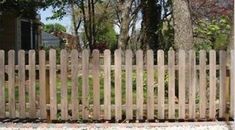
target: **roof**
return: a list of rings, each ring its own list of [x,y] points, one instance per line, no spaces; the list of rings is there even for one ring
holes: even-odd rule
[[[51,34],[46,32],[42,32],[42,40],[45,41],[55,41],[60,40],[60,38],[55,36]]]

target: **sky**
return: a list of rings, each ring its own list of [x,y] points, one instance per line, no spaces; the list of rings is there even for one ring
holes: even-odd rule
[[[59,19],[55,20],[47,20],[46,18],[50,16],[52,16],[53,12],[52,14],[52,8],[50,8],[52,7],[48,8],[45,10],[39,10],[39,14],[41,15],[41,22],[43,22],[45,24],[55,23],[59,23],[66,27],[67,30],[70,30],[71,24],[71,18],[68,16],[64,16],[60,21]]]
[[[66,27],[68,33],[69,31],[71,34],[71,17],[67,15],[68,16],[64,16],[60,21],[59,19],[53,20],[48,20],[45,18],[52,16],[53,13],[52,12],[53,9],[50,7],[45,10],[41,9],[40,11],[39,9],[39,13],[41,16],[41,22],[45,23],[43,24],[58,23]],[[114,26],[114,28],[117,34],[118,33],[119,35],[120,31],[120,30],[118,26]],[[136,27],[138,30],[141,26],[141,21],[138,21],[136,25]]]

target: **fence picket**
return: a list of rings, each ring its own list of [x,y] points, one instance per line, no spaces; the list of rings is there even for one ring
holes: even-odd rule
[[[168,65],[164,64],[165,57],[164,51],[160,50],[157,53],[157,65],[154,65],[154,55],[152,50],[148,50],[146,56],[146,65],[144,65],[144,55],[142,50],[136,51],[136,65],[132,65],[133,59],[133,54],[131,50],[125,50],[125,65],[122,65],[122,50],[115,50],[114,57],[114,65],[111,65],[112,59],[110,50],[104,50],[104,62],[99,59],[101,55],[97,49],[92,52],[91,65],[89,65],[89,50],[83,50],[82,55],[81,65],[79,63],[78,50],[71,50],[71,58],[66,50],[61,50],[60,55],[60,64],[56,64],[56,50],[52,49],[49,52],[49,65],[46,65],[46,52],[43,50],[39,51],[39,63],[36,65],[36,50],[30,50],[28,56],[28,65],[26,65],[26,53],[22,50],[18,51],[18,59],[15,59],[15,50],[8,51],[7,64],[5,66],[5,52],[0,49],[0,118],[16,118],[14,117],[25,118],[28,114],[30,118],[39,118],[44,119],[57,120],[57,112],[61,111],[61,120],[78,120],[81,112],[82,120],[88,120],[90,117],[95,120],[100,120],[102,117],[106,120],[111,120],[112,115],[118,121],[122,120],[123,115],[128,120],[132,120],[135,113],[137,121],[143,119],[145,113],[148,120],[154,119],[156,113],[158,119],[184,119],[188,117],[195,120],[199,115],[200,120],[208,117],[214,120],[217,116],[217,109],[219,118],[226,118],[227,104],[227,98],[230,98],[230,116],[234,119],[234,86],[235,56],[234,51],[231,51],[230,82],[230,88],[228,88],[227,77],[227,54],[224,50],[219,52],[219,64],[216,64],[216,51],[212,49],[209,53],[209,57],[207,60],[207,53],[203,49],[199,53],[199,65],[196,64],[196,53],[192,50],[188,52],[180,49],[176,64],[176,53],[173,49],[168,52]],[[71,106],[68,100],[68,80],[70,69],[67,68],[71,68]],[[36,88],[36,76],[39,69],[39,104],[36,99],[38,92]],[[165,83],[168,79],[168,104],[165,104]],[[92,91],[93,95],[89,95],[89,87],[90,79],[89,71],[91,72],[92,82]],[[49,71],[49,90],[46,90],[46,71]],[[61,88],[57,87],[57,69],[60,75]],[[133,72],[136,73],[136,92],[133,87]],[[146,93],[144,86],[144,74],[147,73],[147,78]],[[100,75],[104,75],[104,87],[100,82]],[[28,70],[29,84],[26,84],[26,74]],[[155,81],[154,76],[156,70],[157,83],[155,92]],[[177,104],[175,93],[177,89],[179,102]],[[169,78],[165,79],[165,69],[167,69]],[[114,81],[111,81],[111,76],[113,70],[114,72]],[[47,110],[49,106],[50,118],[47,118]],[[57,104],[58,95],[61,100],[61,104]],[[122,81],[122,74],[125,74],[125,82]],[[219,99],[217,99],[217,82],[218,86]],[[46,97],[51,98],[47,104]],[[80,86],[80,76],[81,74],[82,85]],[[124,98],[121,91],[125,91],[125,96]],[[144,97],[146,96],[146,104],[144,104]],[[79,86],[81,89],[81,99],[80,96]],[[88,102],[91,97],[93,102]],[[30,103],[25,103],[27,98]],[[16,87],[19,87],[19,91],[16,91]],[[61,90],[59,95],[57,88]],[[5,94],[7,88],[9,94]],[[27,94],[26,85],[29,89]],[[126,100],[124,105],[121,101]],[[79,70],[80,65],[83,71]],[[113,97],[115,102],[112,105]],[[104,97],[100,94],[104,92]],[[209,59],[209,65],[206,64]],[[14,65],[17,60],[18,64]],[[5,73],[8,74],[6,79]],[[104,104],[100,103],[104,100]],[[168,114],[164,114],[167,110]],[[196,97],[197,92],[199,97]],[[125,86],[122,86],[124,82]]]
[[[55,59],[56,55],[56,50],[52,49],[50,49],[49,54],[49,58],[50,70],[49,75],[50,79],[49,83],[50,85],[50,119],[52,120],[56,120],[57,118],[57,98],[56,83],[56,57]]]
[[[105,50],[104,53],[104,109],[105,107],[104,115],[104,119],[109,120],[111,119],[111,69],[110,64],[111,66],[111,61],[110,50]]]
[[[215,119],[216,111],[216,107],[215,103],[216,99],[216,52],[213,50],[212,49],[209,53],[209,63],[210,61],[209,68],[210,66],[209,75],[209,91],[210,89],[209,98],[209,118],[211,119]]]
[[[99,57],[100,55],[98,50],[94,50],[92,54],[93,60],[92,58],[93,66],[93,74],[92,72],[93,78],[93,101],[94,101],[93,103],[94,107],[93,111],[94,117],[95,120],[99,120],[100,118],[100,83],[99,74],[100,76],[99,68],[100,60],[99,62]]]
[[[189,87],[188,85],[189,89],[189,118],[191,119],[195,119],[196,115],[196,103],[195,105],[196,101],[195,103],[196,99],[196,66],[195,51],[191,50],[189,52],[189,69],[188,71],[189,75],[188,73],[189,79]]]
[[[206,70],[206,51],[204,50],[202,50],[198,53],[200,53],[200,61],[199,61],[200,63],[199,68],[200,66],[199,71],[199,80],[200,84],[199,82],[200,88],[199,87],[200,94],[200,109],[199,107],[200,118],[203,119],[206,117],[206,107],[207,103],[206,92],[207,85],[206,80],[207,75]]]
[[[89,83],[88,85],[89,80],[88,78],[89,72],[88,68],[89,62],[89,54],[88,50],[83,50],[82,55],[82,90],[83,88],[82,95],[83,111],[83,119],[86,119],[84,120],[88,119],[89,111],[89,102],[88,100],[89,96],[88,98],[89,94]]]
[[[165,119],[165,81],[164,83],[165,79],[165,74],[164,59],[164,52],[163,50],[159,50],[157,53],[159,54],[157,54],[158,58],[157,57],[158,65],[158,75],[157,73],[158,77],[158,118],[161,119]]]
[[[186,77],[185,72],[186,67],[185,65],[186,61],[185,56],[185,52],[184,50],[180,50],[179,53],[179,62],[178,60],[179,66],[179,119],[185,119],[185,91],[186,93],[185,88],[186,83],[185,81]]]
[[[168,118],[170,119],[174,119],[175,117],[175,52],[172,50],[171,49],[168,53],[168,67],[169,79],[168,94]]]
[[[25,51],[21,50],[18,53],[18,62],[19,68],[18,72],[19,78],[19,104],[20,102],[19,106],[20,104],[19,109],[19,114],[21,118],[25,118],[26,116],[26,107],[25,109],[26,104],[25,97],[26,99],[25,94],[25,88],[26,90],[25,81]]]
[[[219,61],[220,67],[219,71],[220,69],[220,81],[219,79],[220,83],[220,87],[219,91],[220,93],[219,98],[220,96],[219,102],[220,100],[219,111],[219,117],[221,118],[225,118],[226,108],[226,94],[227,90],[226,79],[226,63],[227,65],[226,58],[227,60],[226,56],[226,52],[224,51],[220,51],[219,55],[220,53]]]
[[[235,106],[234,108],[235,102],[235,51],[233,50],[231,50],[231,67],[230,76],[231,74],[230,81],[230,114],[233,119],[235,119],[235,109],[234,111]]]
[[[136,92],[137,94],[136,99],[137,109],[136,113],[137,115],[137,119],[141,119],[139,120],[143,119],[143,105],[144,101],[143,96],[143,52],[142,50],[138,50],[136,53],[136,66],[137,64],[136,71],[136,84],[137,92]]]
[[[46,102],[46,54],[45,50],[40,50],[39,53],[39,72],[40,80],[39,78],[40,90],[40,115],[42,119],[46,119],[47,117]]]
[[[121,67],[122,63],[121,50],[119,49],[115,51],[115,116],[117,121],[122,119],[122,85],[121,87],[122,79],[122,69]]]
[[[8,78],[9,76],[8,81],[8,94],[9,106],[10,118],[14,118],[16,117],[16,113],[15,98],[15,52],[14,50],[10,50],[8,53]]]
[[[132,85],[132,56],[133,58],[132,51],[130,50],[126,50],[126,62],[125,60],[126,66],[125,65],[126,69],[125,67],[126,73],[126,119],[129,120],[133,118],[133,98],[132,94],[133,96],[132,91],[133,91],[132,88],[133,90]]]
[[[61,119],[64,120],[68,120],[68,92],[67,87],[68,89],[67,80],[67,75],[68,77],[67,71],[68,55],[67,51],[63,49],[62,51],[61,49],[60,55],[61,71],[61,75],[60,73],[61,79]]]
[[[72,95],[71,93],[72,98],[71,96],[72,106],[72,118],[73,120],[77,120],[78,118],[78,51],[76,50],[72,50],[71,53],[71,71],[72,79],[71,77],[72,81],[72,90],[71,88],[72,92],[71,91]],[[82,103],[84,103],[84,100],[82,100]],[[85,119],[84,114],[83,116],[84,120]],[[84,113],[84,109],[83,111],[83,115]],[[87,75],[82,75],[85,76]]]
[[[153,56],[153,52],[152,50],[148,50],[147,53],[147,119],[152,120],[150,119],[154,119],[154,68],[153,66],[154,64],[153,59],[154,61]]]
[[[0,50],[0,105],[1,103],[0,108],[0,118],[5,118],[6,115],[5,114],[6,109],[5,104],[5,52],[2,50]]]
[[[29,103],[30,107],[29,112],[30,116],[34,118],[36,117],[36,81],[35,83],[36,78],[35,65],[35,52],[34,50],[30,50],[29,53]]]

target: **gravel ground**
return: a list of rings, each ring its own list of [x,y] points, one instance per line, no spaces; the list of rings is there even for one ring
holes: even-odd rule
[[[98,130],[127,130],[131,129],[138,130],[235,130],[235,123],[233,122],[229,122],[231,123],[227,124],[224,122],[199,122],[193,123],[187,122],[189,123],[147,123],[119,124],[103,124],[105,123],[99,124],[66,124],[68,123],[62,124],[55,124],[37,123],[39,124],[25,123],[26,124],[19,123],[15,124],[11,123],[0,123],[0,130],[41,130],[45,129],[52,130]]]

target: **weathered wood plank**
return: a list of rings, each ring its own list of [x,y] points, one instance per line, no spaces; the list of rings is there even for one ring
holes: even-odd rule
[[[111,61],[110,50],[105,50],[104,53],[104,105],[105,109],[104,114],[104,119],[109,120],[111,119],[111,69],[110,64],[111,66]]]
[[[189,69],[188,71],[189,75],[188,73],[189,79],[189,87],[188,85],[189,89],[189,118],[191,119],[195,119],[196,113],[196,69],[195,64],[196,66],[196,60],[195,51],[191,50],[189,52]]]
[[[185,82],[186,76],[186,70],[185,72],[186,68],[185,64],[186,62],[185,52],[184,50],[180,50],[179,53],[179,62],[178,60],[179,68],[179,119],[185,119],[185,102],[186,104],[185,100],[186,88],[185,90],[186,80]]]
[[[153,60],[154,60],[153,56],[153,52],[152,50],[148,50],[147,53],[147,119],[152,120],[150,119],[154,119],[154,66],[153,68],[154,63]]]
[[[18,53],[18,63],[19,67],[18,71],[19,81],[19,104],[20,102],[19,110],[19,114],[20,118],[25,118],[26,116],[26,107],[25,109],[26,104],[25,97],[26,99],[25,94],[26,85],[25,82],[25,52],[24,50],[20,50]]]
[[[235,112],[234,108],[235,110],[234,104],[235,106],[235,51],[233,50],[231,50],[231,67],[230,76],[231,74],[230,79],[230,113],[231,117],[235,119]]]
[[[5,68],[4,70],[5,66],[5,52],[2,50],[0,50],[0,104],[3,104],[1,105],[0,106],[0,118],[5,118],[6,115],[5,114],[6,109],[5,104]]]
[[[40,80],[39,78],[40,90],[40,115],[42,119],[46,119],[47,118],[46,103],[46,54],[45,50],[40,50],[39,53],[39,72]]]
[[[50,88],[50,116],[51,120],[56,120],[57,118],[57,98],[56,83],[56,50],[52,49],[50,49],[49,54],[49,59],[50,69],[49,73],[50,81],[49,80]]]
[[[206,51],[204,50],[202,50],[198,53],[200,53],[200,59],[199,63],[200,62],[199,76],[199,80],[200,84],[199,82],[200,88],[199,87],[200,95],[200,109],[199,107],[200,118],[203,119],[206,117],[206,109],[207,101],[208,101],[206,97],[206,91],[207,85],[206,80],[207,76],[205,75],[207,75],[206,70]]]
[[[122,58],[121,53],[122,53],[120,49],[119,49],[115,51],[115,118],[117,121],[122,119],[122,87],[121,85],[122,81],[122,67],[121,69],[122,62]]]
[[[60,70],[61,74],[60,72],[61,86],[61,119],[64,120],[68,120],[68,93],[67,76],[68,76],[67,71],[68,67],[67,69],[68,63],[67,65],[68,61],[68,54],[66,50],[64,48],[62,51],[61,49],[60,56],[60,62],[61,66]]]
[[[72,92],[71,97],[72,95],[71,99],[72,105],[72,118],[73,120],[77,120],[78,118],[78,108],[79,110],[78,105],[78,51],[74,49],[74,50],[71,51],[71,71],[72,79],[71,77],[72,81]],[[82,102],[84,106],[84,99],[82,99]],[[82,90],[83,95],[84,94],[84,90]],[[83,114],[84,114],[84,110],[83,109]],[[83,55],[82,55],[83,57],[85,56]],[[84,89],[84,88],[85,87],[81,88]],[[82,75],[85,76],[87,75]],[[84,115],[83,116],[84,119]]]
[[[174,50],[170,50],[168,53],[168,69],[169,79],[168,94],[168,100],[169,104],[168,113],[168,118],[171,119],[175,119],[175,54]]]
[[[36,84],[35,80],[36,80],[35,59],[35,52],[34,50],[30,50],[29,53],[29,102],[30,106],[29,111],[30,117],[35,118],[36,116]]]
[[[88,102],[89,96],[88,98],[89,94],[89,82],[88,84],[89,80],[88,78],[89,72],[88,68],[89,62],[89,54],[88,50],[83,50],[82,55],[82,89],[83,89],[82,93],[82,97],[83,109],[82,108],[83,112],[83,119],[86,119],[84,120],[88,119],[89,113],[89,109],[88,111],[89,105],[89,100]]]
[[[158,65],[158,72],[157,70],[158,74],[157,72],[158,78],[158,118],[161,119],[165,119],[165,70],[164,63],[165,65],[164,60],[164,51],[162,50],[160,50],[156,53],[158,53],[157,55],[158,59],[157,57]]]
[[[125,71],[126,75],[126,119],[129,120],[133,118],[133,96],[132,92],[133,94],[132,85],[133,87],[132,82],[132,61],[133,55],[131,50],[126,50],[126,57],[125,61],[126,69],[125,67],[126,73]]]
[[[143,105],[144,101],[143,92],[143,52],[142,50],[138,50],[136,53],[136,67],[137,65],[136,70],[136,85],[137,91],[136,89],[137,93],[136,91],[137,95],[136,98],[137,112],[136,110],[137,119],[141,119],[139,120],[143,119]]]
[[[209,62],[210,67],[209,74],[209,91],[210,89],[209,98],[209,118],[211,119],[215,119],[216,113],[216,104],[215,106],[216,98],[216,52],[213,50],[212,49],[209,53],[209,60],[210,64]]]
[[[14,118],[16,117],[16,113],[15,98],[15,52],[14,50],[10,50],[8,53],[8,92],[9,106],[10,104],[9,109],[10,114],[9,116],[10,118]]]
[[[220,96],[219,102],[220,100],[219,111],[219,117],[221,118],[225,118],[226,110],[226,93],[228,90],[227,91],[226,78],[226,67],[227,61],[226,52],[221,50],[219,53],[220,55],[219,59],[220,69],[219,76],[220,74],[220,81],[219,79],[220,83],[218,84],[220,84],[219,91],[220,95],[219,98]]]
[[[94,118],[95,120],[99,120],[100,118],[100,77],[99,79],[100,74],[99,69],[100,63],[99,59],[100,55],[99,50],[94,50],[92,54],[93,72],[92,74],[93,76],[93,102],[94,100],[93,105],[94,105],[93,112]]]

